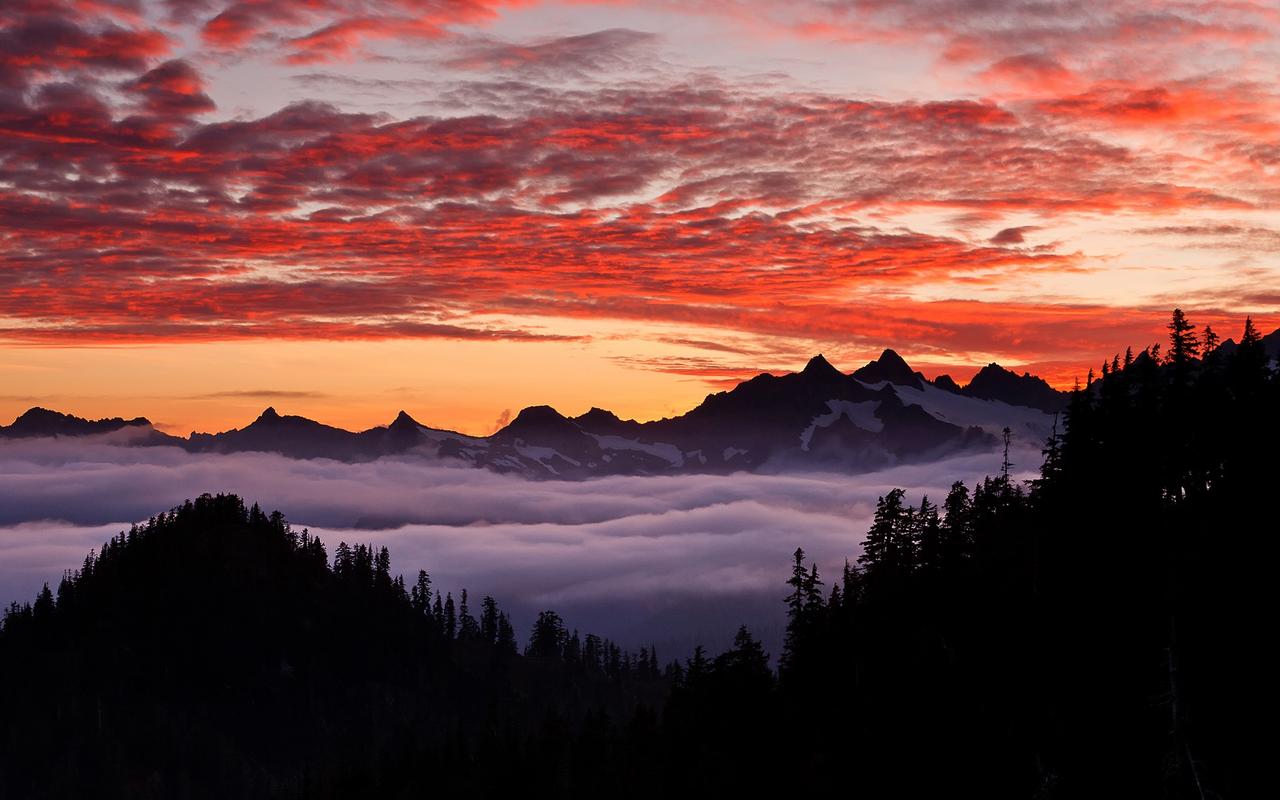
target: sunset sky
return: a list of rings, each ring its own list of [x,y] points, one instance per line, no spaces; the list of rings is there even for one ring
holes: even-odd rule
[[[1280,322],[1280,7],[1272,0],[731,0],[667,2],[426,0],[3,0],[0,4],[0,422],[38,404],[90,417],[143,414],[174,433],[242,426],[267,405],[354,429],[388,422],[401,407],[425,424],[487,434],[523,406],[547,402],[570,414],[597,404],[642,420],[684,411],[715,389],[759,371],[797,369],[816,351],[849,371],[891,345],[924,372],[965,378],[990,360],[1037,373],[1064,387],[1112,352],[1156,342],[1172,305],[1234,337],[1247,313],[1267,332]]]

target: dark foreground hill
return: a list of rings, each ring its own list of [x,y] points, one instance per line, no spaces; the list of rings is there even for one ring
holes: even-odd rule
[[[388,552],[339,544],[331,564],[322,543],[232,496],[203,496],[116,537],[28,607],[10,607],[0,634],[0,797],[354,797],[382,788],[438,787],[464,793],[500,791],[526,767],[518,753],[509,754],[510,770],[499,770],[487,754],[533,736],[545,724],[582,726],[596,713],[623,719],[662,702],[668,687],[646,659],[642,670],[613,646],[591,637],[593,669],[567,669],[558,656],[565,630],[551,619],[538,630],[529,655],[517,655],[514,632],[491,598],[469,606],[466,596],[434,599],[425,573],[409,587],[390,574]]]
[[[776,669],[744,628],[730,651],[711,659],[700,650],[660,670],[653,652],[626,655],[596,637],[569,634],[554,611],[542,614],[518,656],[509,624],[488,598],[480,612],[431,592],[425,573],[410,588],[390,575],[389,554],[339,544],[330,561],[319,543],[231,497],[202,498],[114,540],[53,592],[8,610],[0,634],[0,797],[662,797],[813,796],[1041,798],[1248,798],[1270,796],[1274,751],[1275,467],[1280,387],[1260,337],[1249,326],[1236,349],[1199,358],[1191,324],[1177,314],[1168,351],[1110,360],[1101,377],[1074,394],[1038,480],[1019,486],[1004,473],[930,501],[893,490],[880,499],[861,556],[838,576],[820,575],[799,550],[784,592],[790,625]]]

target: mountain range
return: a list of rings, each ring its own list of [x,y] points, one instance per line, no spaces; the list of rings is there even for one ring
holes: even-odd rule
[[[540,478],[579,479],[607,475],[804,470],[868,471],[897,463],[927,461],[958,452],[996,448],[1003,427],[1025,441],[1043,442],[1051,429],[1054,413],[1064,408],[1067,396],[1031,374],[1017,374],[991,363],[963,387],[945,375],[929,381],[892,350],[847,375],[818,354],[800,372],[778,375],[762,373],[729,390],[708,395],[700,405],[683,415],[647,422],[627,421],[600,407],[570,418],[547,406],[525,407],[509,424],[484,438],[423,426],[402,410],[390,424],[353,432],[269,408],[244,428],[178,437],[156,430],[145,417],[89,420],[40,408],[31,409],[0,430],[0,438],[98,436],[117,445],[172,446],[199,453],[272,452],[295,458],[366,461],[388,456],[416,456]]]

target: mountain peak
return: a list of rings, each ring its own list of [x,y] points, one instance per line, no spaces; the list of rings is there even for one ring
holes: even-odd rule
[[[15,419],[15,423],[26,421],[31,421],[43,419],[63,418],[71,416],[45,408],[36,406],[29,409]]]
[[[812,376],[828,376],[832,375],[843,376],[821,353],[809,359],[801,374]]]
[[[919,389],[923,388],[919,377],[902,357],[893,350],[886,348],[879,357],[853,373],[853,377],[865,383],[873,383],[886,382],[898,385],[908,386]]]
[[[885,348],[876,362],[887,367],[899,367],[910,372],[910,367],[903,357],[890,348]]]
[[[70,436],[109,432],[126,427],[143,426],[150,426],[150,421],[142,416],[127,420],[117,417],[91,420],[41,407],[32,407],[22,414],[9,426],[0,426],[0,436],[12,437],[70,435]]]
[[[1010,404],[1035,408],[1051,413],[1061,410],[1065,405],[1066,396],[1054,389],[1044,380],[1024,372],[1021,376],[993,362],[983,367],[962,390],[965,395],[985,400],[996,400]]]
[[[935,377],[932,382],[935,387],[957,394],[961,393],[961,388],[949,374],[942,374]]]
[[[611,422],[609,423],[621,422],[621,419],[614,413],[608,410],[593,406],[585,413],[574,419],[574,421],[590,423],[595,422]]]
[[[270,422],[277,421],[281,418],[274,408],[269,406],[262,412],[256,421],[261,422]]]
[[[563,421],[567,419],[550,405],[539,405],[523,408],[512,421],[511,425],[519,424],[524,425]]]
[[[400,409],[392,424],[412,424],[416,425],[418,423],[405,411]]]

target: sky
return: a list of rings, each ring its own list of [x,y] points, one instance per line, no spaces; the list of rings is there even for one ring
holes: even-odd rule
[[[683,412],[708,393],[762,370],[797,369],[817,351],[849,371],[890,345],[928,375],[966,377],[990,361],[1039,373],[1063,388],[1112,353],[1157,342],[1173,305],[1230,337],[1249,313],[1265,331],[1280,325],[1280,8],[1271,0],[691,0],[676,2],[493,0],[6,0],[0,6],[0,419],[39,404],[89,417],[145,415],[173,433],[244,426],[266,405],[353,429],[388,423],[400,408],[426,424],[485,435],[522,406],[547,402],[572,415],[597,404],[641,420]]]

